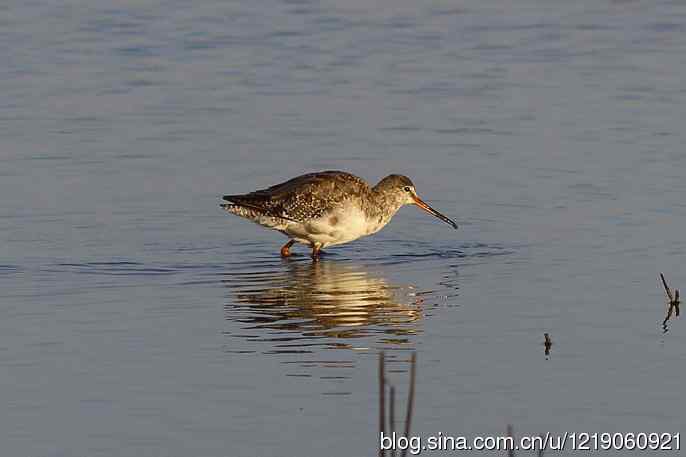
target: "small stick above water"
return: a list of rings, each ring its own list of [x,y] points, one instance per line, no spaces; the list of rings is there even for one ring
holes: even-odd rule
[[[514,441],[515,438],[512,424],[508,424],[507,429],[507,436],[510,438]],[[508,457],[515,457],[516,455],[513,447],[508,446],[507,448],[508,452]]]
[[[538,457],[544,457],[544,447],[546,446],[541,446],[538,450],[538,454],[537,452]],[[539,436],[543,442],[544,438],[545,439],[544,435],[539,435]]]
[[[385,357],[384,352],[381,352],[379,356],[379,436],[381,437],[385,435]],[[385,451],[380,445],[378,453],[379,457],[385,457]]]
[[[389,416],[389,428],[390,426],[389,434],[394,437],[395,435],[395,390],[394,386],[390,386],[390,393]],[[391,457],[396,457],[396,450],[394,445],[391,449]]]
[[[553,344],[551,339],[548,333],[544,333],[544,340],[545,354],[547,357],[550,353],[550,350]]]
[[[407,404],[406,416],[405,421],[405,427],[404,436],[409,439],[410,435],[411,425],[411,421],[413,413],[414,397],[415,393],[416,371],[416,352],[413,352],[411,357],[410,378],[410,383]],[[406,457],[408,448],[402,450],[401,456]]]
[[[675,309],[675,313],[677,317],[678,317],[680,313],[679,306],[680,302],[679,297],[679,289],[675,289],[675,296],[673,304]]]
[[[678,318],[680,314],[680,296],[679,289],[675,289],[673,295],[671,290],[668,285],[663,273],[660,273],[660,278],[664,287],[668,300],[668,308],[667,313],[662,325],[666,333],[667,329],[666,324],[672,316],[673,312]]]
[[[385,353],[380,351],[378,368],[379,372],[379,434],[380,440],[385,436],[386,428],[386,400],[385,389],[387,384],[389,388],[389,433],[393,440],[395,440],[396,434],[395,401],[395,387],[388,382],[385,371]],[[410,381],[405,420],[404,434],[400,436],[410,439],[411,420],[413,415],[416,375],[416,352],[413,351],[410,362]],[[379,445],[378,457],[386,457],[385,449]],[[391,449],[390,457],[396,457],[395,444]],[[406,457],[408,448],[403,448],[401,452],[401,457]]]
[[[665,291],[670,303],[672,303],[674,300],[672,293],[663,274],[664,273],[660,273],[660,277],[665,290]]]

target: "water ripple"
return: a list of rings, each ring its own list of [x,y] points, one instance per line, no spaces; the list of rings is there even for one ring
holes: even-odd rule
[[[76,273],[83,274],[106,275],[164,275],[173,274],[177,272],[175,268],[155,267],[146,266],[140,263],[124,261],[124,262],[117,261],[115,262],[98,262],[76,263],[59,263],[55,266],[62,267],[67,267],[61,269]]]
[[[0,275],[9,275],[17,273],[20,271],[19,267],[14,265],[6,265],[0,264]]]

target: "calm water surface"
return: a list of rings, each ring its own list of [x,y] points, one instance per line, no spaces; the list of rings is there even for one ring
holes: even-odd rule
[[[224,456],[251,457],[366,456],[376,454],[377,351],[386,350],[391,379],[404,399],[411,351],[418,353],[417,401],[413,427],[419,435],[501,435],[510,423],[518,434],[581,432],[684,432],[683,381],[686,376],[686,326],[676,319],[661,327],[666,304],[656,276],[663,270],[674,285],[686,287],[686,160],[683,121],[686,117],[686,3],[674,1],[495,1],[433,2],[195,1],[97,2],[9,2],[0,7],[0,291],[0,441],[7,456]],[[333,249],[316,265],[304,254],[284,262],[277,253],[285,238],[220,211],[218,196],[267,186],[303,172],[344,168],[373,182],[391,172],[411,175],[421,196],[462,225],[457,232],[413,208],[406,208],[378,235]],[[552,352],[544,355],[543,332],[552,336]],[[643,455],[637,450],[605,455]]]

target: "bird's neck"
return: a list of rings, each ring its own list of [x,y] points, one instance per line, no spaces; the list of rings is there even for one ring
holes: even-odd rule
[[[373,188],[369,206],[365,210],[370,218],[382,219],[384,223],[387,223],[404,204],[404,202],[396,196],[396,194],[386,191],[382,188],[377,190],[378,185]]]

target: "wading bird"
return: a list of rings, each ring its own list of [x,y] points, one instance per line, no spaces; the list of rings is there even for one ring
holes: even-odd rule
[[[376,233],[386,225],[403,205],[413,204],[458,229],[456,223],[431,207],[417,196],[414,185],[407,176],[391,174],[372,187],[359,177],[340,171],[324,171],[299,176],[268,188],[241,195],[227,195],[222,198],[228,202],[220,206],[227,211],[250,220],[265,227],[279,231],[291,239],[280,250],[282,257],[291,256],[290,249],[296,241],[312,247],[312,259],[318,260],[321,248],[346,243]]]

